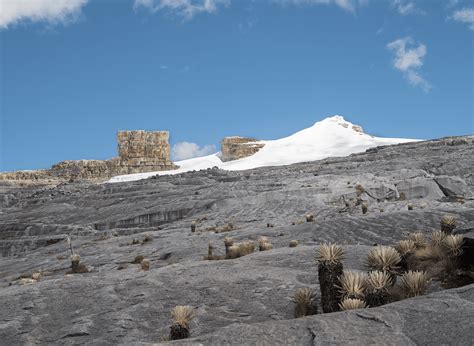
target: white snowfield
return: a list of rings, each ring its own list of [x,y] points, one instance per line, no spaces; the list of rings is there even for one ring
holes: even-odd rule
[[[143,179],[156,175],[177,174],[190,171],[211,168],[216,166],[225,170],[245,170],[259,167],[287,165],[295,163],[313,161],[331,157],[341,157],[364,151],[369,148],[384,145],[389,145],[408,142],[419,141],[414,139],[388,138],[379,138],[357,131],[358,127],[347,121],[341,116],[336,115],[315,123],[312,127],[305,129],[285,138],[274,140],[257,141],[266,145],[256,153],[251,156],[237,160],[224,162],[219,158],[220,152],[206,156],[175,162],[180,168],[175,170],[141,173],[117,176],[110,179],[109,183],[132,181]]]

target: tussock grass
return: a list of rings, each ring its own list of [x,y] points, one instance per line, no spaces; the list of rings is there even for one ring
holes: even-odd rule
[[[300,243],[296,240],[291,240],[289,244],[289,247],[297,247],[299,244]]]
[[[190,335],[189,326],[189,322],[195,317],[193,308],[189,306],[177,306],[171,310],[171,314],[173,322],[170,328],[170,332],[169,339],[172,340],[178,340],[188,338]]]

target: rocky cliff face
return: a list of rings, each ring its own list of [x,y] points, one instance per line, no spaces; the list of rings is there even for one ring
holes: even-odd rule
[[[231,137],[225,137],[221,142],[221,157],[222,161],[230,161],[239,159],[250,156],[254,154],[264,147],[265,144],[259,143],[256,139],[236,136]]]
[[[29,185],[42,184],[50,184],[55,185],[64,181],[77,180],[103,181],[117,175],[155,171],[168,170],[178,168],[170,160],[169,132],[165,131],[156,131],[152,132],[139,130],[140,131],[119,131],[117,135],[119,157],[117,157],[107,160],[71,160],[63,161],[54,165],[50,169],[44,170],[22,171],[0,174],[0,181],[4,181],[12,183]]]

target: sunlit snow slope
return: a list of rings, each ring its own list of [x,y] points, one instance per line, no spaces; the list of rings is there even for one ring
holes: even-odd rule
[[[175,162],[180,168],[175,170],[132,174],[113,177],[109,182],[119,182],[139,180],[156,175],[176,174],[189,171],[204,169],[216,166],[226,170],[243,170],[266,166],[276,166],[318,160],[330,157],[340,157],[363,151],[372,147],[417,141],[413,139],[387,138],[379,138],[361,132],[360,128],[347,121],[341,116],[336,115],[325,119],[316,123],[311,127],[298,132],[288,137],[276,140],[270,140],[258,141],[265,144],[262,149],[252,156],[232,161],[222,162],[217,153],[206,156]]]

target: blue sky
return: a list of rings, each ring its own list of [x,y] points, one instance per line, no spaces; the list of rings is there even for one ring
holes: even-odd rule
[[[0,171],[45,168],[65,159],[104,159],[116,156],[116,130],[124,129],[169,130],[178,156],[183,157],[207,153],[218,147],[223,136],[240,135],[271,139],[287,136],[328,116],[338,114],[363,127],[367,133],[386,137],[429,138],[474,133],[473,74],[474,1],[398,0],[134,0],[0,0],[1,75]],[[180,147],[181,141],[195,144]]]

